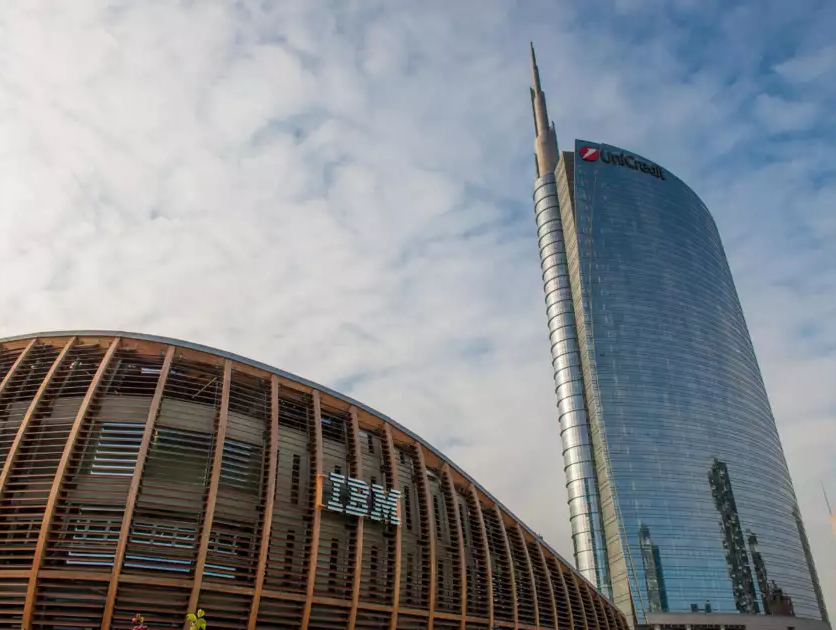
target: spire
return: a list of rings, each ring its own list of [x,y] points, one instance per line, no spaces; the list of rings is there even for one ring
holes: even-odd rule
[[[541,85],[540,81],[539,70],[536,61],[536,57],[533,42],[530,42],[530,48],[531,66],[534,88],[536,92],[541,92]]]
[[[822,480],[820,480],[820,482],[824,496],[829,515],[833,517],[833,514],[829,500]]]
[[[533,85],[530,91],[535,127],[535,170],[538,178],[549,172],[553,172],[557,165],[558,159],[558,150],[555,130],[553,124],[549,124],[545,95],[542,89],[533,43],[530,42],[530,54]]]

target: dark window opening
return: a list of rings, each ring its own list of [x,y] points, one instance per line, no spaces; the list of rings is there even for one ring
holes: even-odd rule
[[[408,531],[411,531],[413,523],[412,521],[411,498],[410,487],[404,487],[403,492],[404,503],[405,521],[406,527]]]
[[[436,532],[436,536],[438,540],[442,540],[442,532],[440,510],[439,503],[437,495],[433,495],[433,505],[435,524]]]
[[[286,536],[284,556],[284,568],[282,585],[285,587],[292,587],[291,578],[293,561],[295,550],[295,534],[293,531],[289,531]]]
[[[329,557],[328,589],[329,593],[336,593],[337,581],[338,555],[339,555],[339,542],[337,538],[332,538]]]
[[[291,488],[290,499],[291,503],[296,504],[300,503],[299,502],[301,459],[299,455],[294,454],[293,457],[291,480]]]
[[[413,605],[414,601],[413,595],[414,593],[413,587],[414,579],[414,561],[413,554],[408,553],[406,557],[406,602]]]
[[[370,590],[373,595],[377,595],[378,585],[378,569],[379,571],[378,548],[372,545],[370,553],[371,562],[370,563],[371,574],[370,579]]]

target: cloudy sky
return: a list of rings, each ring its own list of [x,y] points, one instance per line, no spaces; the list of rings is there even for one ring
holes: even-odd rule
[[[583,2],[339,0],[261,1],[6,0],[0,8],[0,335],[75,328],[122,329],[177,337],[244,354],[341,390],[399,420],[448,453],[569,558],[571,550],[542,291],[530,195],[533,172],[528,41],[534,39],[550,109],[564,148],[579,136],[631,148],[678,174],[702,196],[718,221],[770,394],[831,612],[836,615],[836,545],[828,525],[820,479],[836,502],[836,70],[836,4],[827,0],[606,0]]]

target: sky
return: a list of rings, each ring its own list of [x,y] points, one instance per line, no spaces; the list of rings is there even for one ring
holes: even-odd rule
[[[563,149],[579,137],[629,148],[677,174],[703,198],[717,221],[770,396],[831,615],[836,615],[836,550],[820,483],[836,503],[836,113],[836,4],[827,0],[651,0],[406,2],[402,0],[209,1],[12,0],[0,5],[0,336],[70,328],[128,330],[185,339],[248,356],[337,389],[400,421],[451,457],[569,559],[572,554],[531,194],[534,173],[528,42],[534,40],[549,108]]]

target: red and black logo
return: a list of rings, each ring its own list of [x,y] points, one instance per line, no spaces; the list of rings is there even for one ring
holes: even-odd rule
[[[623,152],[615,153],[608,149],[602,151],[598,147],[586,145],[587,146],[581,146],[578,152],[581,158],[587,162],[596,162],[600,159],[601,162],[608,164],[614,164],[652,175],[660,179],[665,180],[665,175],[663,170],[658,165],[644,162],[636,157]]]

